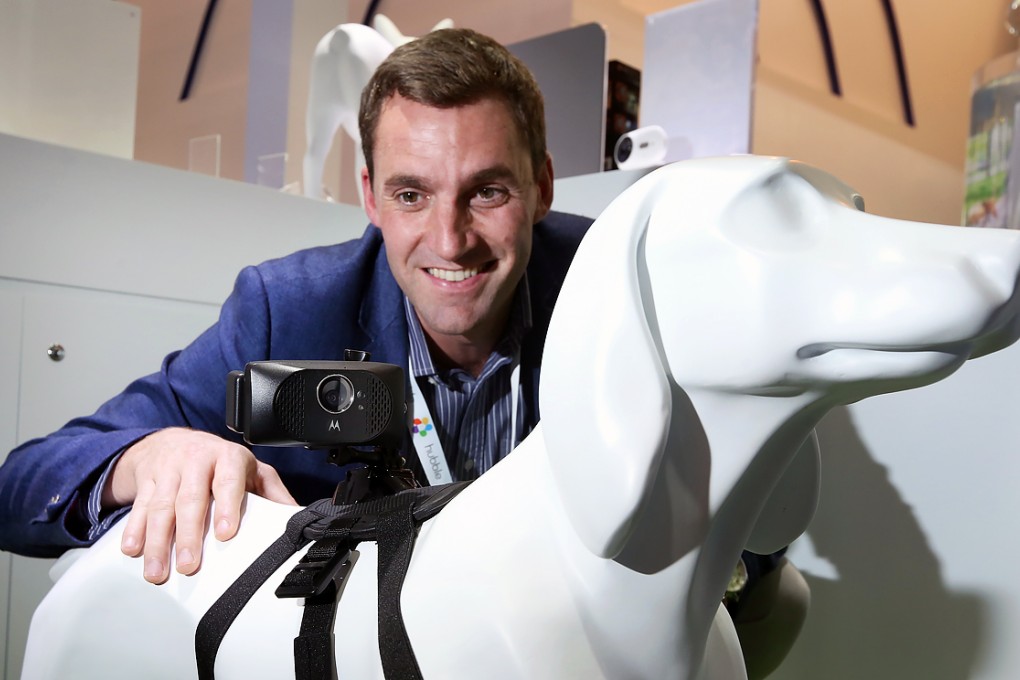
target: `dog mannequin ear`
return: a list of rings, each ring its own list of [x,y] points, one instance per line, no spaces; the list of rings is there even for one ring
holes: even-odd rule
[[[398,47],[414,39],[414,36],[406,36],[401,32],[393,21],[383,14],[377,13],[372,20],[372,27],[378,32],[394,47]]]
[[[573,527],[587,548],[599,556],[613,558],[620,552],[657,472],[669,428],[671,401],[669,385],[645,316],[639,282],[645,263],[640,253],[659,182],[653,172],[624,192],[600,216],[582,242],[565,281],[553,314],[544,351],[540,396],[542,407],[542,430],[553,477]]]
[[[394,47],[398,47],[413,40],[418,36],[412,36],[404,35],[390,18],[383,14],[377,13],[373,18],[372,23],[372,27],[378,32]],[[453,27],[455,22],[450,18],[444,18],[435,24],[429,32]]]

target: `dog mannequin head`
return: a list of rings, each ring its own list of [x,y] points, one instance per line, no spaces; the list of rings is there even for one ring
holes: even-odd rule
[[[965,229],[914,223],[866,215],[860,197],[838,180],[811,167],[781,159],[748,156],[684,161],[655,171],[626,191],[601,215],[582,244],[562,290],[546,344],[542,382],[543,426],[554,474],[561,486],[580,467],[592,478],[585,491],[565,491],[569,516],[589,549],[608,558],[619,553],[653,482],[670,434],[673,394],[671,387],[758,399],[797,397],[833,404],[926,384],[946,376],[972,355],[1015,340],[1013,295],[1020,250],[1016,232]]]

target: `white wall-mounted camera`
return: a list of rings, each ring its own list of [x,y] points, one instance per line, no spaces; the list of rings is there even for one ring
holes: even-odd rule
[[[656,124],[638,128],[623,135],[618,139],[614,149],[613,156],[618,168],[624,170],[628,170],[655,166],[661,164],[666,157],[667,147],[667,136],[665,130]]]

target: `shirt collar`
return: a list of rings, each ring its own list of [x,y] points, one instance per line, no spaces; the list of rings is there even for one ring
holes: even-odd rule
[[[518,358],[522,341],[526,332],[531,329],[533,323],[530,291],[527,272],[525,272],[516,288],[507,327],[503,337],[496,345],[493,354],[514,359]],[[405,294],[404,306],[408,329],[411,369],[415,377],[437,377],[438,373],[430,355],[423,329],[410,301]],[[490,356],[490,362],[495,358]]]

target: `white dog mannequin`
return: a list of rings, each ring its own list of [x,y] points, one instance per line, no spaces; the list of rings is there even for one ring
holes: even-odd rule
[[[720,600],[741,548],[772,551],[796,538],[810,522],[817,490],[817,450],[801,446],[820,417],[834,405],[941,380],[969,357],[1001,348],[1017,338],[1020,233],[917,224],[869,216],[858,210],[860,199],[834,178],[807,166],[778,159],[745,156],[680,162],[653,172],[622,194],[599,218],[583,242],[560,295],[546,342],[541,393],[544,420],[515,452],[474,483],[420,530],[401,596],[405,624],[424,678],[515,679],[613,678],[744,679],[739,643]],[[294,510],[251,496],[238,537],[224,544],[208,538],[201,573],[155,587],[143,581],[136,561],[121,555],[116,529],[91,548],[57,562],[64,572],[33,618],[23,679],[61,677],[196,677],[193,643],[196,624],[212,603],[282,530]],[[295,558],[252,599],[225,637],[217,658],[217,678],[293,677],[292,641],[300,626],[301,608],[271,593]],[[383,678],[376,636],[376,546],[363,543],[336,616],[336,656],[340,678]]]
[[[359,176],[364,163],[357,120],[361,94],[375,70],[395,48],[415,38],[403,35],[392,21],[382,14],[374,16],[372,27],[354,23],[341,24],[322,37],[317,45],[312,59],[306,120],[306,151],[303,163],[303,194],[313,198],[323,198],[323,168],[337,131],[341,126],[355,143],[355,177]],[[452,19],[443,19],[431,30],[452,27]],[[359,197],[361,189],[358,181]]]

